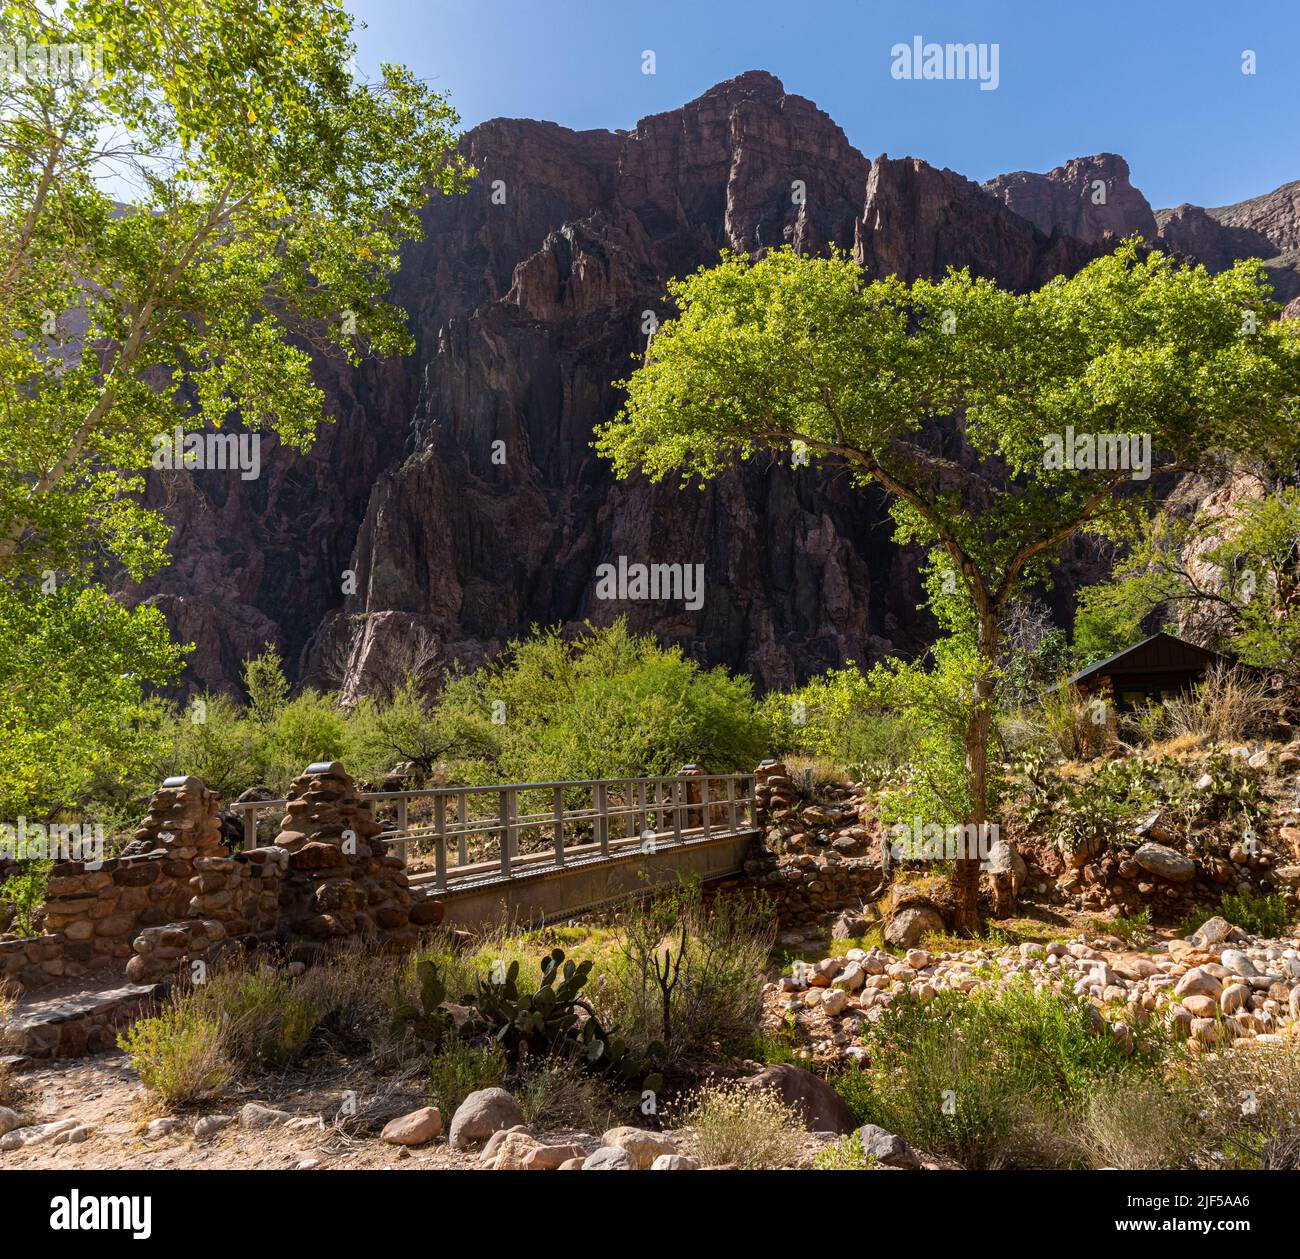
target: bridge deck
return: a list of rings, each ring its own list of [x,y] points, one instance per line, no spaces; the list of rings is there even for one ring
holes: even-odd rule
[[[687,874],[704,880],[739,873],[757,830],[753,774],[708,775],[690,771],[672,776],[533,783],[362,793],[388,828],[380,837],[408,866],[412,888],[435,896],[447,906],[446,923],[472,925],[490,920],[546,922],[609,903]],[[233,805],[243,816],[246,848],[272,839],[258,840],[259,817],[288,803],[274,799]]]

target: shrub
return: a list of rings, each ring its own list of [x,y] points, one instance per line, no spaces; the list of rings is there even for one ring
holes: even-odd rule
[[[622,618],[601,630],[588,626],[576,637],[567,638],[556,628],[510,644],[506,656],[447,686],[439,700],[440,720],[467,729],[477,724],[483,731],[484,754],[475,771],[481,781],[550,781],[671,773],[690,760],[712,773],[752,768],[767,748],[766,730],[756,710],[749,679],[732,677],[724,669],[703,670],[675,647],[661,647],[652,636],[634,636]],[[495,704],[504,704],[507,722],[493,726],[491,718]]]
[[[871,1170],[877,1167],[876,1157],[865,1152],[860,1133],[856,1131],[846,1136],[842,1137],[818,1153],[815,1157],[813,1166],[817,1170],[848,1171],[861,1170]]]
[[[1141,1170],[1177,1169],[1188,1166],[1192,1151],[1195,1114],[1183,1090],[1171,1086],[1154,1072],[1118,1076],[1100,1082],[1084,1107],[1078,1140],[1083,1162],[1096,1169]]]
[[[543,1057],[525,1056],[520,1062],[512,1083],[512,1089],[530,1126],[568,1127],[599,1132],[609,1128],[619,1113],[619,1101],[604,1079],[582,1071],[579,1064],[569,1058],[551,1055]]]
[[[1064,681],[1056,687],[1045,691],[1042,696],[1043,721],[1051,747],[1060,755],[1073,760],[1091,759],[1105,752],[1115,744],[1114,705],[1105,697],[1104,707],[1082,695],[1076,687]]]
[[[263,967],[253,970],[231,969],[217,974],[187,997],[203,1017],[212,1019],[221,1029],[223,1046],[235,1064],[257,1068],[281,1068],[294,1062],[304,1051],[319,1020],[321,1010],[298,994],[293,977]]]
[[[1257,1043],[1204,1057],[1196,1063],[1191,1080],[1193,1106],[1201,1118],[1201,1144],[1197,1153],[1200,1166],[1239,1169],[1300,1170],[1300,1042],[1290,1038],[1279,1043]]]
[[[1248,934],[1279,938],[1285,935],[1290,915],[1284,894],[1257,895],[1247,889],[1237,893],[1224,894],[1220,899],[1219,914]]]
[[[3,1060],[5,1056],[13,1052],[15,1047],[9,1024],[16,1003],[14,998],[0,992],[0,1106],[12,1107],[17,1098],[18,1090],[16,1083],[16,1075]]]
[[[17,935],[32,936],[39,934],[39,913],[45,902],[49,871],[54,863],[47,861],[34,861],[22,865],[17,873],[11,873],[0,885],[0,902],[12,905],[13,917],[8,930]]]
[[[430,1061],[429,1076],[429,1095],[431,1104],[437,1106],[448,1122],[455,1110],[470,1093],[484,1088],[501,1086],[506,1074],[505,1056],[494,1043],[484,1046],[470,1045],[454,1035],[444,1039],[441,1049]]]
[[[692,1145],[703,1165],[732,1165],[745,1170],[778,1168],[793,1162],[800,1152],[805,1137],[801,1118],[772,1091],[750,1087],[738,1080],[695,1090],[686,1100],[680,1125],[690,1130]]]
[[[158,1014],[136,1021],[118,1040],[144,1084],[171,1106],[184,1106],[219,1096],[234,1079],[235,1069],[226,1050],[220,1024],[216,1019],[199,1013],[193,1002],[183,999],[163,1008]]]
[[[663,1046],[665,1064],[677,1069],[747,1051],[760,1024],[763,972],[775,938],[775,918],[764,900],[739,896],[716,897],[706,910],[698,883],[691,882],[625,909],[618,922],[617,951],[608,968],[603,1000],[611,1016],[638,1051],[646,1053],[655,1041]]]
[[[1192,736],[1223,742],[1251,737],[1276,713],[1276,700],[1265,681],[1230,666],[1216,665],[1207,672],[1202,682],[1189,693],[1169,699],[1164,706],[1167,731],[1172,736]]]
[[[320,1011],[315,1034],[347,1055],[370,1053],[382,1064],[396,1057],[405,1038],[393,1031],[394,1014],[400,1005],[412,999],[414,988],[414,963],[371,948],[347,946],[336,949],[297,978],[294,987],[296,995]]]
[[[1149,1062],[1149,1052],[1141,1051],[1130,1061],[1110,1037],[1093,1032],[1085,1002],[1035,991],[1026,981],[990,994],[941,993],[927,1006],[907,994],[900,995],[867,1034],[874,1069],[839,1077],[837,1086],[863,1122],[875,1122],[923,1149],[948,1154],[970,1169],[1067,1164],[1075,1158],[1068,1130],[1099,1081]]]

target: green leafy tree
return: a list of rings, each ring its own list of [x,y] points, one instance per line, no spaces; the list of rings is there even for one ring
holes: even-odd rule
[[[58,775],[82,743],[61,738],[75,712],[89,741],[108,739],[115,715],[138,701],[140,687],[175,677],[183,656],[167,643],[156,612],[118,616],[95,585],[110,568],[138,581],[165,561],[167,526],[139,499],[147,470],[166,464],[167,442],[176,429],[272,434],[284,445],[305,451],[326,415],[312,373],[314,359],[402,353],[411,347],[401,312],[383,300],[403,242],[420,236],[419,210],[431,193],[453,193],[473,174],[457,151],[456,115],[446,100],[399,66],[382,66],[374,83],[350,75],[353,20],[335,0],[73,0],[57,5],[0,0],[0,44],[27,51],[19,72],[0,83],[0,636],[14,639],[33,616],[62,619],[65,654],[47,656],[47,674],[33,693],[29,674],[5,662],[0,726],[18,745],[21,777],[6,742],[7,796],[36,805],[53,799],[41,782]],[[57,716],[71,696],[95,697],[87,707]]]
[[[1111,580],[1081,591],[1074,644],[1081,663],[1089,663],[1130,645],[1154,618],[1161,618],[1175,631],[1184,623],[1208,646],[1234,654],[1247,664],[1279,671],[1293,682],[1300,679],[1300,489],[1279,486],[1276,491],[1243,502],[1230,512],[1203,508],[1188,517],[1166,512],[1128,539],[1128,550],[1114,568]]]
[[[975,667],[964,739],[971,825],[989,820],[988,752],[1004,615],[1024,587],[1045,580],[1064,543],[1081,530],[1102,529],[1123,513],[1140,511],[1152,481],[1134,481],[1132,468],[1071,466],[1058,456],[1070,435],[1135,434],[1150,439],[1150,476],[1196,467],[1222,447],[1293,463],[1300,433],[1300,332],[1279,323],[1259,265],[1244,262],[1216,276],[1129,243],[1074,275],[1022,296],[960,271],[908,284],[894,277],[869,283],[859,267],[845,256],[805,259],[784,248],[755,261],[734,254],[668,286],[679,313],[658,330],[615,418],[598,430],[597,447],[624,477],[640,471],[656,481],[675,471],[684,484],[706,481],[763,452],[847,467],[862,486],[872,482],[892,496],[900,536],[940,549],[969,602]],[[979,864],[974,858],[957,862],[953,888],[962,928],[976,929]]]

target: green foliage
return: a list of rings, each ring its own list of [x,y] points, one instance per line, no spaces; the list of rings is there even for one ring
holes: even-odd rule
[[[0,904],[7,904],[12,907],[13,919],[6,930],[19,935],[32,936],[38,934],[37,913],[44,905],[49,872],[54,863],[47,861],[22,862],[18,871],[11,874],[0,882]]]
[[[706,909],[698,882],[688,882],[622,909],[618,919],[617,944],[602,974],[604,1006],[638,1053],[675,1072],[718,1062],[719,1056],[742,1056],[749,1047],[762,1012],[761,989],[766,962],[775,938],[775,915],[768,899],[740,895],[718,896]]]
[[[98,587],[61,583],[44,593],[34,584],[0,581],[0,780],[0,818],[45,818],[62,807],[85,800],[105,782],[145,776],[164,746],[161,711],[144,700],[143,687],[172,679],[183,656],[169,641],[165,621],[159,609],[143,606],[128,610]]]
[[[450,1116],[472,1091],[503,1085],[507,1071],[507,1065],[500,1047],[494,1043],[480,1045],[468,1043],[453,1034],[443,1039],[429,1062],[429,1103],[438,1107],[444,1116]]]
[[[235,1068],[225,1049],[221,1026],[217,1020],[199,1014],[193,1003],[181,1002],[165,1006],[159,1014],[138,1020],[118,1038],[118,1045],[124,1051],[146,1087],[155,1092],[170,1106],[185,1106],[220,1096],[235,1078]]]
[[[866,1032],[873,1069],[839,1076],[835,1083],[862,1121],[876,1123],[922,1149],[947,1154],[971,1169],[1067,1163],[1073,1160],[1069,1127],[1099,1082],[1124,1071],[1140,1071],[1155,1063],[1159,1046],[1141,1046],[1130,1060],[1109,1035],[1098,1035],[1091,1026],[1086,1002],[1036,991],[1026,982],[990,994],[942,992],[927,1005],[903,993]]]
[[[645,1076],[645,1069],[628,1054],[624,1039],[604,1029],[592,1006],[579,996],[591,973],[593,963],[590,959],[578,964],[566,959],[563,949],[555,948],[541,960],[541,982],[533,994],[519,991],[519,962],[496,968],[486,979],[476,975],[473,990],[461,1000],[472,1009],[470,1026],[488,1036],[501,1047],[508,1063],[515,1067],[524,1055],[533,1058],[575,1058],[587,1069],[630,1082],[641,1079],[642,1088],[658,1089],[661,1082],[657,1076]]]
[[[421,1042],[437,1051],[454,1028],[450,1013],[440,1008],[446,1000],[446,989],[432,960],[425,958],[416,962],[416,972],[419,983],[419,1006],[405,1002],[396,1009],[394,1019],[395,1027],[408,1028]]]
[[[267,967],[252,969],[233,969],[220,972],[195,989],[190,1000],[200,1019],[210,1019],[221,1028],[223,1047],[236,1066],[278,1070],[293,1063],[303,1054],[321,1017],[321,1009],[301,996],[294,978]]]
[[[769,729],[769,749],[776,755],[798,753],[829,758],[841,767],[859,769],[878,783],[906,764],[912,745],[911,731],[901,720],[880,708],[868,678],[852,660],[842,669],[831,669],[791,692],[771,692],[761,701],[760,712]]]
[[[1219,752],[1192,764],[1171,756],[1150,759],[1123,757],[1108,760],[1082,778],[1064,774],[1056,767],[1034,758],[1022,763],[1022,815],[1029,824],[1047,824],[1060,850],[1068,855],[1085,849],[1093,860],[1116,842],[1132,839],[1135,825],[1158,808],[1165,824],[1186,834],[1190,844],[1209,847],[1220,842],[1213,828],[1224,823],[1238,834],[1257,822],[1261,814],[1259,778],[1241,760]],[[1206,790],[1195,785],[1205,771],[1211,775],[1211,786]]]
[[[1220,507],[1203,509],[1191,518],[1166,513],[1123,536],[1129,549],[1115,566],[1110,581],[1082,590],[1075,627],[1075,653],[1080,664],[1088,664],[1133,644],[1156,616],[1191,615],[1219,633],[1209,645],[1237,656],[1247,664],[1294,673],[1300,654],[1300,489],[1279,486],[1277,492],[1246,500],[1227,515]]]
[[[410,762],[418,779],[428,779],[443,758],[480,764],[495,753],[500,742],[491,725],[456,699],[462,686],[453,679],[445,692],[441,703],[431,702],[418,678],[407,676],[387,699],[363,697],[354,706],[349,717],[349,765],[356,764],[358,774],[376,776],[397,763]]]
[[[1233,893],[1226,893],[1221,897],[1218,913],[1234,925],[1249,934],[1273,938],[1283,938],[1286,934],[1291,916],[1284,896],[1280,893],[1258,895],[1248,890]]]
[[[856,1131],[838,1139],[814,1156],[814,1170],[845,1171],[872,1170],[878,1165],[874,1155],[867,1154],[863,1146],[860,1132]]]
[[[572,639],[553,629],[510,644],[505,658],[449,682],[438,701],[443,720],[476,732],[484,759],[476,772],[467,765],[470,781],[547,781],[671,773],[692,760],[710,773],[752,768],[766,751],[767,737],[747,679],[731,677],[724,669],[703,670],[675,647],[660,647],[651,636],[634,636],[622,618],[602,630],[591,627]]]
[[[410,350],[404,314],[385,300],[403,242],[421,236],[420,213],[431,191],[453,193],[474,173],[457,150],[457,117],[445,99],[401,67],[385,65],[370,84],[349,75],[354,20],[336,0],[251,0],[221,9],[204,0],[73,0],[56,6],[8,0],[0,4],[0,44],[98,48],[104,64],[88,74],[13,74],[0,115],[0,744],[0,814],[41,813],[73,800],[108,767],[134,773],[161,753],[157,715],[141,700],[146,688],[171,683],[182,660],[158,608],[119,604],[98,584],[109,572],[138,582],[167,560],[168,526],[142,493],[151,471],[167,482],[204,474],[168,465],[169,444],[179,428],[199,438],[273,435],[282,445],[306,451],[327,414],[312,372],[317,355],[358,362]],[[125,184],[129,205],[112,199]]]

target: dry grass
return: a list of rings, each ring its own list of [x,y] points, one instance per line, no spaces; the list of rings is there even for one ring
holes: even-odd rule
[[[1216,666],[1207,672],[1202,683],[1189,694],[1173,698],[1164,705],[1164,718],[1168,735],[1174,738],[1187,737],[1219,742],[1249,738],[1276,716],[1276,700],[1264,680],[1239,669],[1226,666]]]
[[[1200,1157],[1204,1166],[1269,1170],[1300,1170],[1300,1040],[1290,1038],[1278,1044],[1252,1042],[1204,1057],[1195,1068],[1193,1083],[1195,1104],[1201,1116],[1204,1139]]]
[[[1165,1088],[1160,1080],[1146,1075],[1135,1077],[1119,1076],[1100,1085],[1086,1105],[1078,1141],[1085,1164],[1095,1169],[1144,1170],[1177,1169],[1189,1165],[1192,1116],[1183,1097]]]
[[[1049,742],[1060,755],[1073,760],[1090,760],[1112,748],[1116,742],[1115,704],[1106,701],[1103,707],[1098,707],[1098,697],[1086,698],[1073,686],[1067,683],[1042,694],[1042,718]]]
[[[732,1081],[699,1089],[687,1098],[681,1125],[689,1130],[692,1149],[704,1166],[734,1166],[746,1170],[779,1168],[793,1163],[801,1152],[805,1134],[801,1118],[772,1091],[753,1088],[740,1081]]]

